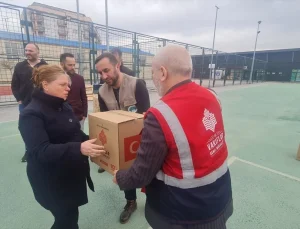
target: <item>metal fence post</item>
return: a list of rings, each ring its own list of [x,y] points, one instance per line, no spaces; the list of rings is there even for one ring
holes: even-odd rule
[[[137,53],[136,57],[137,63],[136,67],[137,67],[136,77],[139,78],[140,76],[140,52],[139,43],[137,40],[136,44],[137,42],[137,47],[136,51]]]
[[[31,42],[30,41],[29,26],[29,22],[27,18],[27,10],[28,9],[24,8],[24,19],[23,24],[21,20],[21,25],[24,25],[25,27],[27,40],[27,44]],[[25,48],[26,44],[24,44],[24,48]]]
[[[226,84],[228,70],[227,69],[228,59],[228,55],[226,52],[225,59],[226,60],[225,67],[225,73],[223,86],[227,85]]]
[[[81,22],[79,16],[79,0],[76,0],[77,10],[77,18],[78,22],[77,20],[78,26],[78,35],[79,51],[78,59],[79,65],[79,74],[82,75],[82,57],[81,59],[82,53],[82,39],[81,26]]]
[[[204,73],[204,60],[205,52],[203,47],[202,49],[202,68],[200,78],[200,84],[202,87],[202,80]]]
[[[167,46],[166,45],[166,41],[167,40],[163,39],[163,47]]]
[[[91,23],[90,38],[91,38],[92,48],[90,51],[90,54],[91,58],[89,58],[93,61],[90,61],[91,70],[90,71],[90,77],[91,83],[91,85],[93,80],[95,85],[97,83],[96,81],[96,77],[95,60],[95,56],[97,53],[97,51],[95,49],[95,36],[94,27],[94,23]]]
[[[134,33],[133,44],[133,49],[132,53],[133,63],[132,67],[133,71],[137,74],[137,35],[138,34]]]
[[[213,88],[215,85],[215,76],[218,62],[218,50],[216,53],[216,59],[214,73],[213,84]]]

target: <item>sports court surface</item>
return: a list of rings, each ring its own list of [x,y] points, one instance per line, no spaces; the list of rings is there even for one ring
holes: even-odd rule
[[[295,160],[297,149],[300,142],[300,85],[294,84],[265,83],[251,85],[220,87],[216,89],[220,96],[222,104],[226,131],[226,137],[229,149],[229,161],[232,180],[234,200],[234,214],[227,224],[229,229],[295,229],[300,228],[300,161]],[[17,128],[18,111],[16,106],[0,108],[0,183],[1,187],[0,196],[0,229],[43,229],[49,228],[53,221],[51,214],[41,208],[34,199],[26,174],[26,164],[20,162],[25,148]],[[89,203],[80,209],[80,215],[79,224],[81,229],[116,229],[120,228],[129,229],[148,229],[149,227],[144,217],[144,205],[145,197],[138,189],[138,209],[127,224],[121,225],[118,221],[119,215],[125,203],[124,195],[112,181],[112,176],[107,173],[97,174],[97,166],[91,164],[91,174],[95,185],[96,193],[89,192]],[[151,98],[152,104],[158,97],[152,91]],[[88,127],[86,122],[86,133]]]

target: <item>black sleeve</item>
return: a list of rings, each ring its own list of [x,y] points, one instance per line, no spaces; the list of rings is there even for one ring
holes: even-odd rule
[[[104,101],[101,97],[99,93],[98,94],[98,98],[100,110],[101,112],[108,111],[108,109]]]
[[[86,142],[85,141],[89,140],[89,135],[85,134],[81,129],[81,136],[82,142]]]
[[[18,74],[18,65],[16,65],[14,71],[12,78],[11,85],[12,92],[17,101],[20,101],[19,89],[20,87],[20,80]]]
[[[45,129],[43,118],[38,115],[27,112],[25,112],[20,115],[19,124],[19,129],[28,151],[28,153],[42,163],[53,163],[63,161],[70,163],[77,161],[82,160],[83,155],[81,153],[81,142],[70,142],[63,144],[54,144],[50,143],[49,137]]]
[[[135,72],[133,70],[129,69],[130,73],[130,75],[135,77]]]
[[[150,99],[148,91],[146,85],[145,81],[141,79],[137,79],[136,88],[135,96],[137,103],[136,105],[137,109],[137,113],[143,114],[142,113],[147,111],[150,107]]]
[[[130,76],[136,77],[135,76],[135,72],[129,68],[123,65],[122,65],[120,70],[122,70],[120,71]]]
[[[88,103],[86,91],[84,78],[81,76],[82,77],[81,80],[80,95],[82,103],[83,112],[83,116],[86,117],[87,117],[88,109]]]

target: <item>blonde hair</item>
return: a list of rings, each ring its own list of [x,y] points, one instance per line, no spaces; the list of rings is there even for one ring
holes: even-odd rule
[[[35,87],[39,88],[43,88],[42,83],[44,81],[48,82],[49,83],[55,80],[56,80],[58,74],[66,74],[65,72],[60,66],[56,65],[43,65],[37,68],[34,68],[33,72],[33,76],[32,79]]]

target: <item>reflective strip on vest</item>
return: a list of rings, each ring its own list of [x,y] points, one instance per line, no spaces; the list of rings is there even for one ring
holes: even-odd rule
[[[182,127],[177,117],[173,111],[167,104],[160,100],[154,107],[155,108],[160,112],[166,121],[173,135],[174,139],[176,143],[179,154],[180,162],[182,168],[183,174],[183,178],[194,178],[195,174],[194,169],[189,143]]]
[[[166,121],[171,131],[177,146],[179,156],[183,174],[183,179],[179,179],[174,177],[169,176],[165,174],[161,170],[156,174],[156,178],[162,181],[166,184],[172,186],[184,189],[194,188],[207,185],[212,183],[221,177],[226,173],[228,169],[227,160],[218,168],[209,174],[203,177],[199,178],[195,178],[195,172],[192,159],[189,143],[182,127],[177,117],[171,108],[167,104],[160,100],[158,103],[152,106],[159,111]]]

